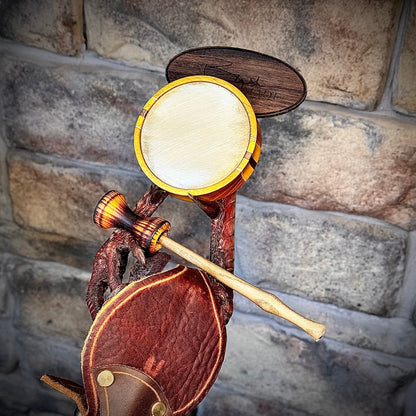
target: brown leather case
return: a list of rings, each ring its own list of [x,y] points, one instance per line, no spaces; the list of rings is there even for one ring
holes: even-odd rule
[[[138,380],[130,376],[115,374],[115,380],[110,387],[106,387],[107,397],[97,377],[104,370],[111,371],[121,366],[149,378],[160,388],[160,393],[166,400],[166,412],[156,415],[184,415],[191,411],[205,396],[215,381],[224,358],[226,341],[225,324],[209,278],[204,272],[183,266],[178,266],[171,270],[151,276],[143,280],[132,283],[105,303],[95,318],[85,342],[81,358],[85,396],[76,388],[55,377],[45,376],[44,380],[76,401],[83,416],[103,416],[103,400],[108,402],[109,409],[122,409],[117,402],[131,403],[125,410],[111,413],[120,416],[143,414],[133,409],[148,409],[154,399],[148,388],[143,388]]]

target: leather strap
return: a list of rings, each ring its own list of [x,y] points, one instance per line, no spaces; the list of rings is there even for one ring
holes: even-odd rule
[[[85,393],[84,388],[76,383],[62,378],[51,375],[42,375],[41,380],[73,400],[76,404],[81,414],[84,416],[87,414],[88,409],[87,403],[87,399]]]
[[[166,397],[160,385],[151,377],[145,373],[132,367],[121,365],[110,365],[93,369],[92,373],[96,382],[100,405],[100,416],[172,416],[172,411]]]

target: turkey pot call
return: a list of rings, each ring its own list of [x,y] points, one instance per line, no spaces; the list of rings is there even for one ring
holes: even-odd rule
[[[234,192],[247,180],[254,170],[260,154],[260,130],[253,110],[247,98],[236,87],[225,81],[211,76],[190,76],[175,81],[165,86],[147,102],[137,121],[134,137],[135,151],[140,167],[151,181],[174,196],[188,200],[192,197],[197,197],[203,200],[217,200]]]

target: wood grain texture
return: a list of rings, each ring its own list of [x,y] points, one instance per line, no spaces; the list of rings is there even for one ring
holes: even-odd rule
[[[166,77],[169,82],[191,75],[204,75],[216,77],[225,80],[241,90],[250,102],[257,117],[270,117],[288,112],[300,105],[306,97],[306,84],[303,78],[296,70],[286,63],[276,58],[249,50],[227,47],[205,47],[187,50],[173,57],[166,68]]]

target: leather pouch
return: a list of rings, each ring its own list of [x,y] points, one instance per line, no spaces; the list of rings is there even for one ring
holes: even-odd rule
[[[121,416],[146,415],[153,416],[186,415],[204,398],[215,381],[224,358],[226,341],[226,334],[224,320],[208,276],[202,271],[182,266],[173,269],[130,284],[120,292],[106,302],[96,316],[85,341],[81,356],[81,364],[84,387],[54,376],[43,376],[44,381],[74,400],[83,416]]]

